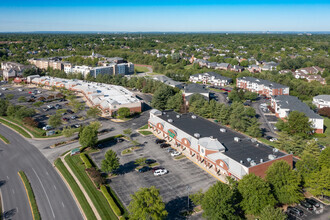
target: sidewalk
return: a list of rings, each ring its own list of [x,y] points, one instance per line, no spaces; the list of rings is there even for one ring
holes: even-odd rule
[[[69,166],[64,159],[64,157],[68,155],[69,153],[65,154],[65,155],[60,157],[60,158],[67,169],[76,182],[83,193],[85,197],[93,211],[97,219],[101,220],[101,218],[97,210],[94,205],[94,204],[91,200],[89,196],[82,185],[79,180],[75,175]]]

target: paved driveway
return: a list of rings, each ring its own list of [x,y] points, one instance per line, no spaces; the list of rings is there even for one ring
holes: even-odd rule
[[[139,136],[132,138],[141,143],[148,142],[142,145],[142,149],[136,151],[132,154],[124,156],[120,155],[122,151],[130,145],[127,141],[120,143],[108,143],[106,147],[99,152],[92,155],[93,160],[99,165],[104,157],[105,152],[109,149],[115,150],[120,159],[121,166],[119,170],[120,175],[112,179],[110,184],[126,207],[128,206],[131,199],[130,195],[137,191],[139,188],[144,187],[156,186],[160,191],[161,196],[166,204],[166,208],[169,213],[169,219],[181,219],[178,215],[179,212],[187,207],[187,195],[188,193],[186,188],[188,185],[191,187],[190,194],[196,192],[202,188],[204,192],[217,181],[214,178],[206,172],[201,169],[188,159],[178,160],[173,159],[166,149],[160,149],[159,145],[155,144],[154,142],[156,138],[153,135],[145,137]],[[139,157],[144,157],[157,160],[160,164],[160,166],[166,168],[169,172],[168,174],[161,176],[155,177],[151,171],[144,173],[139,173],[135,170],[136,166],[133,162]]]

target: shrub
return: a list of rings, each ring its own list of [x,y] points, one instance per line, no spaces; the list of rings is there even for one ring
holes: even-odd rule
[[[320,109],[319,108],[318,112],[320,115],[325,116],[330,118],[330,107],[325,107]]]
[[[112,209],[117,216],[120,216],[121,215],[121,211],[110,194],[109,193],[106,186],[102,185],[100,188],[103,194],[107,200]]]
[[[80,156],[80,157],[84,163],[86,168],[86,169],[90,168],[94,167],[93,166],[90,161],[86,154],[85,153],[81,153]]]
[[[99,171],[94,167],[90,168],[87,168],[86,170],[88,173],[90,177],[98,189],[101,185],[105,184],[105,178],[103,177],[102,176],[100,171]]]
[[[34,119],[31,117],[26,117],[23,119],[23,123],[33,127],[38,127],[39,123]]]

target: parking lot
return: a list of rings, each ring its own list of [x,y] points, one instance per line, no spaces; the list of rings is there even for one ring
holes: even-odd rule
[[[185,210],[187,207],[187,197],[188,195],[187,186],[191,187],[189,193],[192,194],[202,189],[204,192],[217,181],[217,180],[200,168],[188,159],[176,160],[167,152],[167,148],[161,149],[159,145],[155,144],[156,138],[152,135],[144,137],[133,134],[133,139],[142,144],[142,148],[128,155],[121,156],[121,152],[130,146],[130,142],[126,141],[119,143],[112,142],[105,145],[105,146],[100,152],[92,154],[93,160],[100,166],[101,161],[104,157],[105,152],[109,149],[111,149],[115,151],[119,157],[121,165],[118,171],[119,175],[116,177],[111,179],[111,186],[124,204],[128,206],[131,199],[130,195],[135,193],[140,188],[154,186],[159,189],[164,201],[166,204],[166,208],[169,213],[169,219],[180,219],[179,214],[181,210]],[[134,163],[136,159],[143,157],[150,159],[154,159],[160,164],[159,166],[166,169],[170,172],[162,176],[154,176],[151,170],[144,173],[135,172],[136,165]]]
[[[39,128],[44,127],[47,123],[49,116],[56,114],[56,110],[63,109],[68,110],[62,116],[62,125],[58,128],[61,129],[66,126],[71,127],[77,127],[84,124],[87,124],[94,119],[88,119],[84,116],[86,116],[87,104],[86,109],[81,111],[77,114],[72,112],[72,108],[67,100],[60,98],[55,96],[60,92],[44,89],[39,87],[31,86],[22,86],[7,84],[2,84],[0,91],[1,95],[0,97],[4,98],[8,97],[8,93],[13,95],[10,100],[10,102],[16,105],[20,105],[35,109],[37,114],[33,117],[39,124]],[[85,103],[81,97],[77,97],[77,101]],[[34,103],[43,101],[40,106],[35,106]],[[20,97],[25,97],[25,101],[19,101]],[[49,99],[49,97],[54,97],[53,99]]]
[[[322,203],[318,201],[321,205],[321,207],[315,210],[309,210],[301,205],[300,204],[295,207],[303,211],[303,215],[301,216],[296,215],[288,213],[287,212],[288,218],[290,220],[329,220],[330,212],[330,207],[328,206],[326,206]]]

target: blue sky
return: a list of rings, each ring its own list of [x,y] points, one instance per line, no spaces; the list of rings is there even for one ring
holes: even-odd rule
[[[0,3],[0,32],[33,31],[129,31],[133,32],[140,31],[180,31],[184,32],[193,31],[330,31],[330,0],[286,0],[280,0],[276,1],[266,0],[261,1],[257,0],[249,1],[235,0],[237,1],[209,0],[200,1],[194,0],[164,0],[128,1],[94,0],[87,1],[83,0],[63,1],[65,0],[21,1],[13,0]]]

